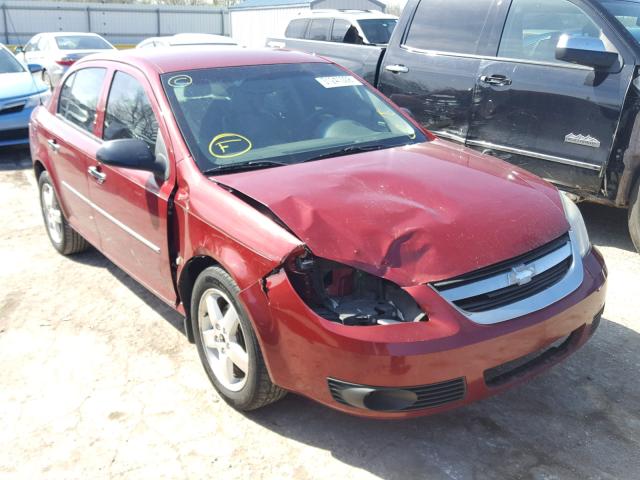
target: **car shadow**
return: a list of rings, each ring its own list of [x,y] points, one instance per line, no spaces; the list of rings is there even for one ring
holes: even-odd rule
[[[612,247],[634,252],[636,251],[628,231],[627,210],[589,203],[580,203],[579,206],[586,224],[592,243],[598,246]]]
[[[498,396],[440,415],[400,421],[378,421],[348,416],[292,394],[270,407],[246,414],[248,418],[268,429],[308,446],[328,452],[335,459],[384,479],[437,478],[604,478],[637,478],[640,431],[640,411],[638,407],[640,372],[635,366],[640,360],[640,334],[604,318],[599,329],[589,343],[565,362],[527,384]]]
[[[115,278],[126,287],[148,306],[152,309],[171,325],[179,331],[184,334],[183,316],[161,300],[112,262],[94,247],[90,247],[89,249],[83,252],[69,256],[68,258],[74,261],[88,266],[105,269]]]

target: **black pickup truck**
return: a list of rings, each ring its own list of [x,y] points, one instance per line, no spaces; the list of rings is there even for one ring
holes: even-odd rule
[[[532,171],[573,195],[575,200],[586,200],[629,209],[629,229],[636,248],[640,248],[640,0],[431,0],[409,0],[387,47],[349,45],[281,39],[285,47],[314,52],[347,66],[358,65],[357,72],[402,107],[407,108],[420,123],[438,135],[493,155]]]

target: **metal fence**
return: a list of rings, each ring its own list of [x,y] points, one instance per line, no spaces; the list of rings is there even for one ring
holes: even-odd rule
[[[134,44],[149,36],[171,35],[177,33],[205,33],[230,35],[230,27],[228,11],[224,8],[208,7],[186,7],[115,4],[28,1],[0,1],[0,42],[7,44],[24,44],[35,34],[45,32],[65,31],[72,32],[92,32],[100,34],[113,43],[126,44]]]

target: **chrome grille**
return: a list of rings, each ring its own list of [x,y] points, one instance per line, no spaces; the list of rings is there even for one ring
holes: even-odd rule
[[[536,249],[514,258],[455,278],[430,284],[445,299],[470,318],[478,323],[489,324],[511,319],[545,307],[565,296],[577,288],[582,281],[583,276],[582,265],[572,248],[571,231]]]

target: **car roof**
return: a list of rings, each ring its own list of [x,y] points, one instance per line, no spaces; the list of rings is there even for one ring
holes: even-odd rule
[[[278,49],[246,49],[230,45],[228,46],[199,46],[191,47],[187,50],[173,47],[146,49],[130,49],[119,51],[108,51],[92,54],[75,63],[78,65],[90,61],[111,61],[120,62],[132,65],[161,74],[188,70],[221,67],[264,65],[295,63],[331,63],[320,57],[304,53]]]
[[[55,37],[64,36],[90,36],[99,37],[101,36],[95,33],[81,32],[44,32],[39,35],[46,35]]]
[[[348,20],[382,19],[398,19],[398,17],[393,15],[387,14],[377,11],[349,10],[316,10],[308,14],[302,14],[299,18],[309,19],[318,18],[336,18]]]

